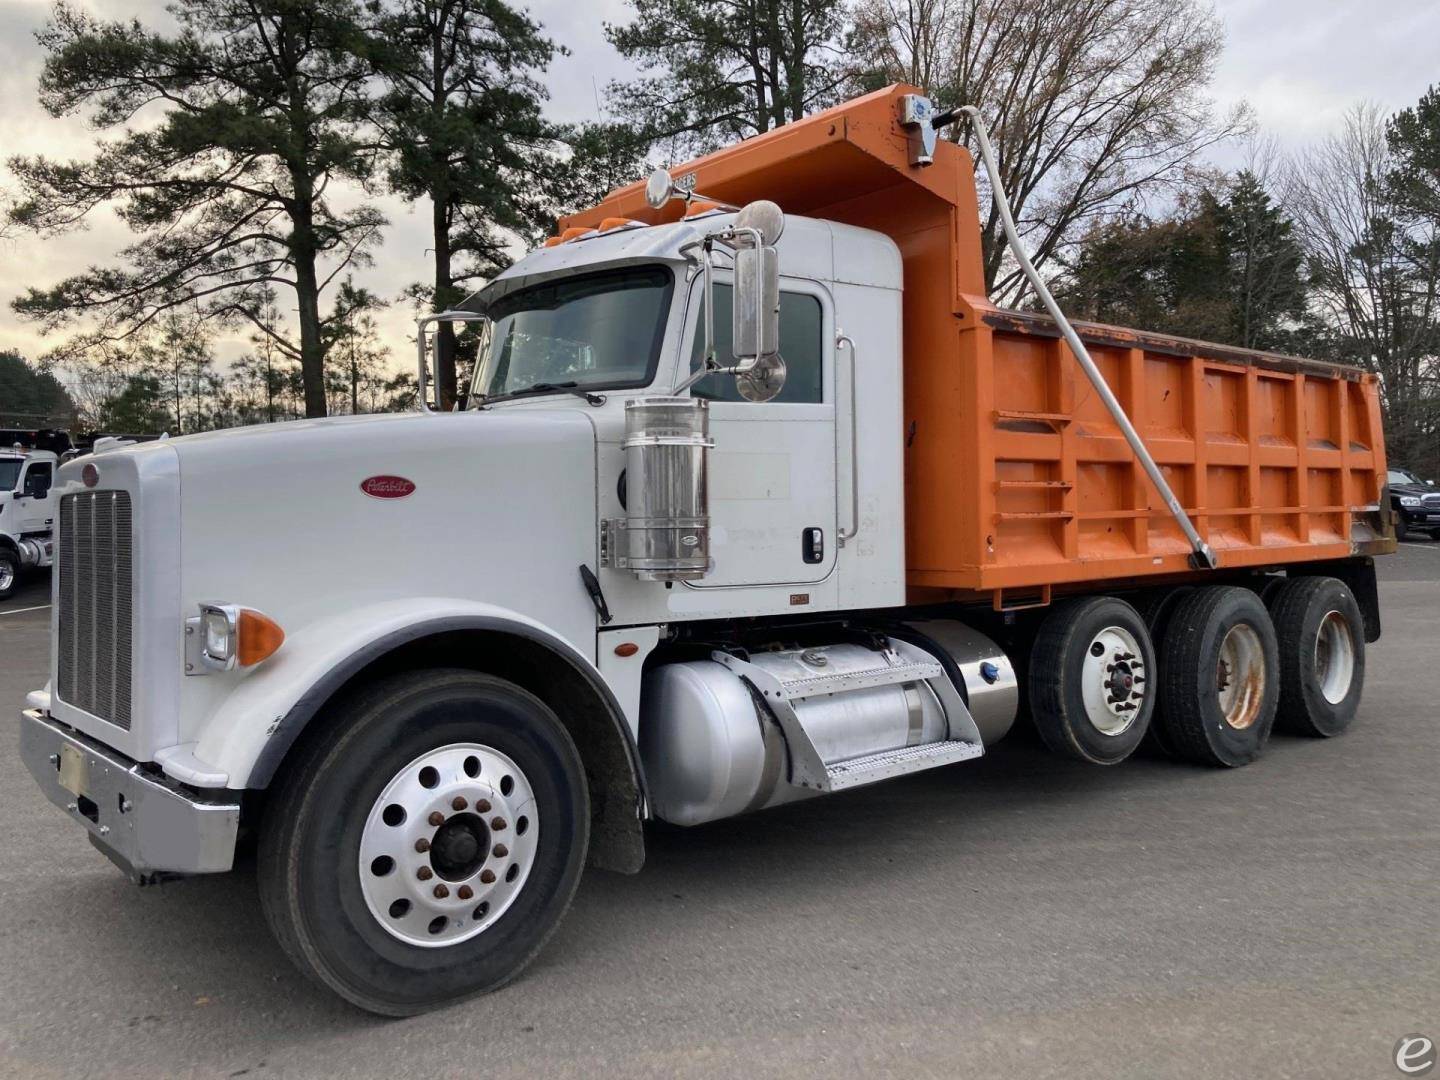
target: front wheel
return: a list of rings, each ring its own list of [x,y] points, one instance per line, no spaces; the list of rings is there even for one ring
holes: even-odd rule
[[[18,557],[10,549],[0,548],[0,600],[6,599],[13,595],[18,587],[20,578],[20,565]]]
[[[513,684],[468,670],[402,673],[369,686],[335,709],[329,728],[289,764],[263,823],[258,867],[262,905],[281,946],[304,973],[364,1010],[386,1015],[411,1015],[499,987],[523,970],[555,930],[578,885],[588,841],[588,796],[581,761],[569,734],[545,703]]]

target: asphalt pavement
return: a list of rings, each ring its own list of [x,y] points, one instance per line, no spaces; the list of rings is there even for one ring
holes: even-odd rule
[[[533,967],[507,990],[435,1014],[404,1021],[376,1021],[319,992],[294,971],[268,937],[249,874],[132,888],[35,789],[13,752],[0,765],[0,1074],[11,1076],[402,1077],[954,1076],[1395,1078],[1394,1045],[1412,1031],[1440,1040],[1440,543],[1413,542],[1382,564],[1383,640],[1370,648],[1365,701],[1353,730],[1328,743],[1277,736],[1260,762],[1238,771],[1202,769],[1142,756],[1108,771],[1055,759],[1029,738],[1008,739],[979,761],[695,830],[652,829],[647,869],[635,877],[589,872],[565,924]],[[41,581],[0,606],[0,723],[11,728],[25,691],[45,681],[48,594]]]

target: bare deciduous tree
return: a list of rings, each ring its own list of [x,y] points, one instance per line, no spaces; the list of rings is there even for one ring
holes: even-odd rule
[[[900,79],[923,87],[943,105],[978,105],[992,131],[1005,189],[1032,257],[1041,267],[1084,230],[1155,195],[1183,184],[1205,148],[1248,127],[1248,113],[1242,106],[1219,118],[1205,93],[1223,45],[1222,26],[1205,0],[860,0],[854,12],[855,82],[864,87]],[[998,212],[982,204],[985,281],[997,298],[1017,303],[1027,287],[1017,268],[1008,262]],[[959,127],[956,138],[969,139],[969,131]]]
[[[1382,110],[1371,102],[1351,108],[1340,131],[1295,157],[1287,173],[1285,199],[1306,252],[1312,306],[1336,359],[1369,367],[1381,376],[1391,455],[1397,461],[1414,463],[1434,450],[1428,446],[1440,339],[1438,292],[1440,278],[1440,219],[1400,221],[1388,182],[1397,165]]]

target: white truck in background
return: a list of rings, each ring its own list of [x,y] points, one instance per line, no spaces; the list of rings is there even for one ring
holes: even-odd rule
[[[49,568],[53,560],[56,501],[53,491],[59,460],[54,452],[16,448],[0,451],[0,600],[7,598],[17,590],[26,571]]]

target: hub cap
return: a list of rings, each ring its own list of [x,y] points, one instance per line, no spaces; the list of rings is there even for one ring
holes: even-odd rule
[[[1314,666],[1322,694],[1330,704],[1340,704],[1349,693],[1354,677],[1356,654],[1355,639],[1348,620],[1341,612],[1332,609],[1321,620],[1315,643]]]
[[[412,761],[392,778],[370,809],[362,834],[358,869],[363,896],[375,920],[391,935],[410,944],[427,947],[452,945],[476,936],[500,918],[522,890],[534,863],[540,826],[534,794],[526,776],[506,754],[479,744],[452,744],[429,751]]]
[[[1217,664],[1216,683],[1220,709],[1226,723],[1237,731],[1249,728],[1258,718],[1265,693],[1266,673],[1263,647],[1258,633],[1247,623],[1238,623],[1230,628],[1222,642]]]
[[[1082,693],[1088,720],[1095,729],[1107,736],[1119,736],[1131,727],[1138,716],[1148,688],[1148,674],[1137,639],[1124,627],[1112,626],[1104,629],[1094,637],[1088,647],[1082,671]]]

